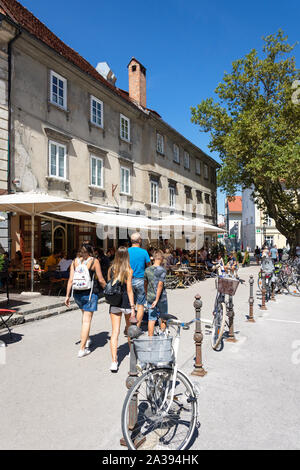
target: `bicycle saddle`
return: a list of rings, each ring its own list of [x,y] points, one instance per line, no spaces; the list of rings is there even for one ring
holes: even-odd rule
[[[175,316],[170,314],[169,314],[164,313],[160,314],[160,319],[163,320],[167,321],[170,320],[175,320],[179,319]]]

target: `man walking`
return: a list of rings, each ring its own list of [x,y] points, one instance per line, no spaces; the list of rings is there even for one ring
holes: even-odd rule
[[[277,260],[278,262],[278,252],[276,244],[275,246],[273,246],[270,250],[270,256],[274,264],[275,264]]]
[[[132,246],[128,250],[129,255],[130,259],[130,264],[133,271],[132,285],[134,296],[134,300],[137,307],[137,326],[140,327],[143,318],[144,312],[144,305],[146,300],[144,284],[144,275],[146,267],[150,266],[150,258],[147,251],[141,248],[142,239],[140,235],[137,231],[136,233],[132,234],[131,239]]]

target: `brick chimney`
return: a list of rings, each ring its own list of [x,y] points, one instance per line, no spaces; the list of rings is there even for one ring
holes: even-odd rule
[[[145,108],[146,108],[146,68],[137,60],[133,57],[128,65],[129,81],[129,97]]]

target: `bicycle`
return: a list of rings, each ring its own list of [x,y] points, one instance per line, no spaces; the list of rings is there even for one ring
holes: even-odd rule
[[[189,322],[182,322],[172,315],[164,314],[160,318],[167,323],[167,327],[160,335],[146,338],[138,338],[133,340],[134,346],[138,359],[147,363],[145,372],[137,380],[128,391],[123,405],[121,422],[123,435],[128,449],[133,450],[182,450],[187,448],[191,441],[197,425],[198,411],[198,398],[199,392],[197,388],[183,372],[179,370],[177,360],[181,334],[181,328],[188,330],[195,319]],[[170,334],[169,326],[175,327],[176,331],[173,348],[172,343],[173,338]]]
[[[230,318],[233,307],[232,297],[235,295],[238,285],[245,282],[244,280],[234,278],[230,277],[224,277],[220,276],[215,279],[216,285],[217,293],[214,306],[213,317],[211,340],[211,345],[214,350],[218,350],[219,346],[222,341],[224,333],[226,322],[226,317]],[[229,297],[228,301],[226,301],[225,295],[228,295]],[[227,325],[229,327],[229,321]]]

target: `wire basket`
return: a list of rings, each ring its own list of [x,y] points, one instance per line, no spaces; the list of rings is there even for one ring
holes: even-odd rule
[[[218,288],[217,288],[219,293],[230,295],[232,296],[235,295],[237,289],[239,284],[239,280],[235,279],[225,278],[219,278],[218,281]]]
[[[172,337],[166,337],[152,336],[154,337],[142,338],[138,338],[133,341],[137,358],[141,363],[146,364],[168,363],[173,361]]]

